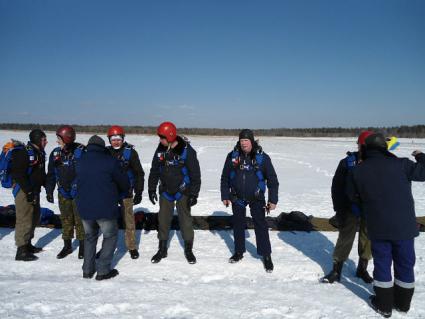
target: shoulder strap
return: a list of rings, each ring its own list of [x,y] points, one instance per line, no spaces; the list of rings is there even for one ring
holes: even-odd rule
[[[347,157],[345,158],[347,169],[350,170],[354,168],[357,164],[357,157],[355,153],[348,152],[347,155]]]
[[[123,157],[126,162],[130,161],[132,151],[133,147],[133,146],[129,146],[131,145],[125,147],[123,153]]]
[[[76,159],[80,159],[85,150],[85,147],[83,145],[79,145],[79,146],[75,148],[74,153],[74,158]]]

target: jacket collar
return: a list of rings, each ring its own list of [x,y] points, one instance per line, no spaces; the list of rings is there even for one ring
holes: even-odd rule
[[[99,145],[93,144],[88,144],[87,147],[87,151],[90,152],[103,152],[107,151],[107,149]]]
[[[182,138],[183,137],[177,136],[176,141],[177,139],[178,143],[176,147],[172,149],[171,149],[173,153],[177,155],[181,155],[186,147],[187,146],[187,142]],[[158,150],[161,152],[165,152],[169,149],[160,143],[159,142]]]

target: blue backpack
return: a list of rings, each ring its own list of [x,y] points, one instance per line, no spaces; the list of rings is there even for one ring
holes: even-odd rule
[[[30,164],[28,169],[27,174],[30,175],[32,171],[32,163],[35,159],[34,151],[31,147],[27,147],[21,142],[12,139],[12,140],[4,145],[0,157],[0,179],[2,187],[7,188],[13,188],[13,193],[15,197],[19,191],[20,187],[14,183],[10,174],[10,170],[12,159],[13,152],[16,150],[26,149],[28,153]]]

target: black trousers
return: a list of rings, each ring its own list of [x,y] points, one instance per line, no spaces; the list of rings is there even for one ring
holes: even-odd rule
[[[271,254],[271,246],[269,236],[268,226],[265,217],[265,203],[262,201],[254,201],[249,204],[251,215],[253,219],[256,239],[257,251],[258,255],[266,256]],[[233,214],[233,228],[235,244],[235,253],[243,253],[246,251],[245,246],[246,212],[246,207],[233,202],[232,208]]]

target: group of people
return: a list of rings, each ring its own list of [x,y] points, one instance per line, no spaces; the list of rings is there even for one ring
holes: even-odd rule
[[[42,249],[31,244],[40,211],[40,187],[45,187],[48,201],[54,203],[54,191],[57,186],[64,245],[56,257],[60,260],[73,252],[71,242],[75,231],[79,244],[78,258],[83,259],[83,278],[92,278],[96,272],[96,280],[110,279],[118,275],[118,271],[110,267],[117,244],[118,220],[120,213],[125,225],[125,243],[132,259],[138,258],[133,207],[142,201],[145,174],[134,146],[126,142],[124,128],[114,125],[106,133],[110,146],[98,135],[91,136],[86,147],[75,142],[76,134],[72,127],[64,125],[56,131],[58,147],[50,153],[47,175],[45,171],[45,158],[46,134],[38,128],[30,132],[28,144],[17,143],[11,161],[10,174],[14,182],[13,186],[16,208],[16,221],[15,238],[17,249],[16,260],[33,261]],[[358,152],[350,152],[340,161],[332,182],[332,198],[335,212],[334,223],[340,231],[333,256],[333,270],[321,279],[327,284],[340,281],[344,261],[348,258],[359,225],[359,262],[356,275],[367,283],[373,282],[375,294],[371,299],[371,306],[380,314],[390,317],[393,308],[405,312],[409,310],[414,288],[414,239],[418,234],[410,181],[425,181],[425,154],[419,151],[413,153],[416,163],[406,158],[399,158],[387,150],[387,142],[382,134],[365,130],[358,138]],[[262,149],[251,130],[245,129],[240,132],[236,146],[226,157],[221,176],[221,200],[226,207],[231,206],[233,214],[234,252],[228,261],[232,264],[242,260],[245,250],[246,207],[249,206],[255,229],[257,251],[267,272],[273,272],[269,234],[265,216],[267,212],[275,209],[278,202],[279,181],[270,158]],[[166,258],[171,222],[176,207],[184,245],[184,254],[189,264],[197,263],[193,248],[194,235],[191,209],[197,202],[201,184],[201,174],[196,152],[187,139],[177,134],[177,127],[172,122],[164,122],[157,129],[159,144],[154,153],[148,181],[149,200],[154,204],[159,203],[158,222],[159,248],[150,261],[157,263]],[[373,279],[367,271],[368,261],[373,257],[374,263]],[[102,249],[95,252],[100,229],[103,235]],[[392,263],[394,263],[394,283],[392,277]]]

